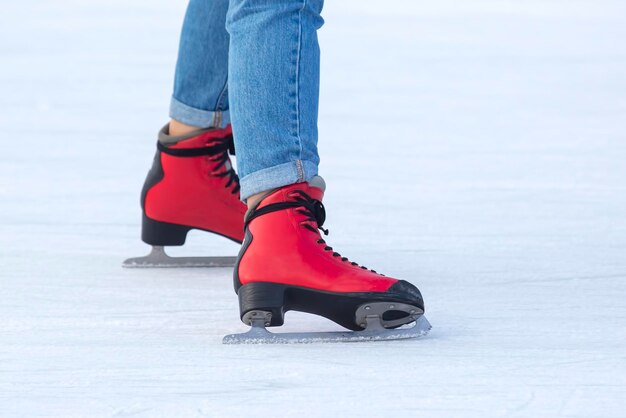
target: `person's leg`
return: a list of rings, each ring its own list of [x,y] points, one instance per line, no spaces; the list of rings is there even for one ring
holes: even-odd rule
[[[229,123],[227,81],[229,36],[224,27],[229,0],[190,0],[182,31],[170,113],[172,120],[159,133],[156,155],[143,187],[141,198],[143,212],[142,225],[142,240],[155,247],[184,245],[189,230],[196,229],[211,232],[240,243],[243,238],[243,219],[246,208],[239,198],[239,188],[237,176],[230,161],[229,152],[232,148],[232,131]],[[142,265],[178,265],[172,260],[163,260],[160,248],[154,257],[142,260]],[[216,265],[214,260],[202,260],[183,258],[180,262],[211,266]]]
[[[174,84],[174,89],[170,107],[170,116],[172,120],[169,127],[171,135],[184,135],[200,128],[225,128],[230,121],[227,84],[228,74],[228,60],[229,36],[225,28],[225,22],[229,0],[190,0],[185,17],[181,35]]]
[[[255,194],[294,183],[308,181],[318,173],[317,126],[319,87],[319,49],[316,31],[322,26],[323,20],[320,15],[324,0],[231,0],[227,20],[227,28],[230,35],[229,80],[230,103],[241,188],[241,198],[245,200]]]
[[[369,324],[370,313],[378,315],[381,326],[391,328],[416,321],[423,312],[423,301],[419,290],[407,282],[388,277],[363,267],[334,251],[321,236],[320,231],[324,231],[325,210],[322,203],[325,185],[318,173],[317,125],[319,86],[319,50],[316,32],[323,22],[320,16],[323,0],[231,0],[226,26],[230,34],[229,77],[232,122],[241,180],[241,197],[247,199],[249,208],[245,217],[245,236],[234,271],[234,283],[239,299],[241,320],[249,324],[272,326],[282,325],[285,311],[291,309],[322,315],[350,329],[361,330]]]

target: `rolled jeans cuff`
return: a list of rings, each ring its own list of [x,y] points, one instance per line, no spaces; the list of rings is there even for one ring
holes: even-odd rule
[[[224,110],[209,111],[192,107],[183,103],[172,97],[171,99],[169,115],[171,118],[188,125],[203,128],[211,128],[224,129],[230,122],[230,115],[228,109]]]
[[[247,175],[240,180],[240,188],[241,200],[245,202],[247,198],[255,194],[284,186],[296,183],[308,181],[318,174],[318,165],[312,161],[304,160],[297,160],[263,169]]]

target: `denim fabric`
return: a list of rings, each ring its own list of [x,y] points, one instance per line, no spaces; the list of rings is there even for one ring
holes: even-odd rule
[[[190,0],[186,13],[180,40],[178,57],[174,82],[174,89],[170,107],[170,117],[186,124],[203,128],[214,127],[223,129],[230,121],[228,111],[229,107],[227,85],[229,36],[225,28],[225,20],[229,4],[228,0]]]
[[[171,114],[174,119],[196,126],[205,127],[211,126],[222,127],[229,119],[232,123],[237,153],[237,163],[241,184],[241,196],[243,200],[253,194],[301,181],[307,181],[318,174],[317,125],[319,90],[319,49],[316,32],[324,23],[320,15],[324,0],[208,0],[191,0],[183,28]],[[228,33],[230,37],[229,48],[225,54],[224,41],[228,45]],[[230,115],[226,112],[229,102],[230,94]],[[228,32],[224,37],[224,25]],[[225,2],[229,9],[225,13]],[[199,124],[190,120],[204,122]]]

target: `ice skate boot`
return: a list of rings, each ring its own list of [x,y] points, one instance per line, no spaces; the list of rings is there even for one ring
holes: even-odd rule
[[[123,266],[128,267],[221,267],[234,265],[236,257],[169,257],[164,250],[164,246],[179,246],[184,245],[188,231],[195,229],[211,232],[239,243],[243,240],[243,219],[246,207],[239,199],[239,181],[230,161],[229,152],[234,150],[230,125],[224,129],[206,129],[185,137],[171,137],[166,134],[167,126],[161,132],[153,165],[147,176],[141,195],[142,215],[142,240],[153,247],[149,256],[125,260]]]
[[[424,306],[420,291],[410,283],[385,276],[361,266],[336,252],[322,238],[320,232],[328,233],[323,227],[325,212],[322,201],[325,186],[321,177],[315,177],[311,182],[294,184],[271,192],[246,214],[244,242],[234,272],[234,285],[239,297],[240,315],[243,322],[252,327],[248,333],[225,336],[224,343],[265,343],[363,341],[414,338],[424,335],[431,327],[423,316]],[[298,333],[270,333],[264,327],[283,325],[285,311],[294,310],[323,316],[354,332]],[[401,326],[415,322],[411,328]]]

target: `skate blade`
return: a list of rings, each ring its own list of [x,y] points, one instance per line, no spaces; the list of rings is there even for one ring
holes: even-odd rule
[[[154,246],[148,255],[143,257],[130,258],[121,263],[124,268],[186,268],[209,267],[233,267],[236,262],[236,257],[172,257],[167,254],[162,246]]]
[[[223,339],[223,344],[294,344],[360,342],[383,341],[411,339],[422,337],[428,334],[432,327],[428,320],[423,315],[415,321],[413,326],[409,328],[386,329],[377,324],[368,322],[366,329],[362,331],[297,333],[273,333],[268,331],[265,327],[263,321],[254,323],[249,331],[245,333],[227,335]]]

